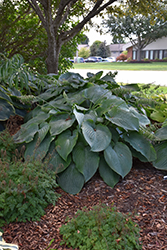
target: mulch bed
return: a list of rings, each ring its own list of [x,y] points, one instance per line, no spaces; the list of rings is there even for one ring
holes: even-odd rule
[[[80,193],[76,195],[69,195],[59,188],[55,189],[57,193],[61,194],[55,206],[49,205],[46,209],[46,213],[39,221],[22,223],[11,223],[3,227],[4,232],[3,235],[5,241],[9,243],[17,243],[20,250],[45,250],[46,248],[49,250],[57,249],[62,250],[72,249],[65,246],[60,246],[60,242],[62,238],[59,232],[60,226],[64,223],[67,216],[72,218],[78,209],[82,209],[84,206],[91,207],[100,203],[106,203],[108,206],[113,205],[117,207],[118,211],[125,213],[129,213],[130,212],[134,214],[134,221],[137,222],[141,229],[140,233],[143,244],[143,250],[149,249],[154,250],[167,250],[167,180],[164,180],[164,175],[167,175],[167,171],[161,171],[157,170],[149,163],[143,163],[136,159],[134,159],[133,167],[130,173],[116,185],[113,189],[106,185],[101,178],[98,173],[87,183],[85,185]],[[52,239],[54,240],[49,248],[47,248]]]

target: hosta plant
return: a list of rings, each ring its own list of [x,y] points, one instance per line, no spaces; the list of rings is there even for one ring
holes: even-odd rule
[[[50,87],[50,85],[54,85],[55,80],[56,82],[56,77],[51,75],[45,76],[40,75],[31,71],[25,63],[21,55],[14,55],[11,59],[6,58],[3,54],[0,54],[0,131],[5,128],[4,123],[10,116],[17,115],[24,117],[27,112],[32,108],[32,103],[31,99],[29,95],[37,95],[41,93]]]
[[[95,250],[119,250],[117,249],[133,250],[142,249],[142,246],[139,240],[140,235],[139,232],[140,230],[137,224],[133,222],[130,215],[126,215],[116,211],[115,207],[109,207],[103,204],[94,207],[90,210],[84,207],[83,211],[79,210],[74,217],[70,221],[67,217],[66,224],[61,226],[60,232],[63,236],[63,240],[61,243],[61,245],[66,243],[67,247],[78,248],[81,250],[86,250],[90,249]]]
[[[86,182],[98,171],[105,182],[112,187],[119,181],[120,177],[124,178],[128,174],[132,167],[132,161],[133,155],[143,161],[154,162],[156,167],[164,169],[167,167],[166,160],[163,155],[162,164],[158,165],[160,160],[161,152],[167,145],[166,139],[163,139],[163,145],[158,144],[155,148],[150,139],[146,137],[147,126],[149,126],[150,122],[146,115],[140,112],[134,107],[120,97],[113,95],[111,90],[118,87],[112,76],[108,75],[102,78],[102,72],[95,74],[90,74],[88,78],[84,79],[78,74],[69,72],[59,77],[57,86],[52,86],[42,94],[36,97],[37,107],[28,114],[25,119],[25,123],[14,137],[16,143],[26,143],[25,159],[29,159],[31,155],[45,159],[47,156],[51,157],[48,167],[52,168],[56,173],[58,184],[67,192],[74,194],[78,193]],[[154,135],[155,141],[161,141],[160,137]],[[107,88],[110,83],[110,89]]]

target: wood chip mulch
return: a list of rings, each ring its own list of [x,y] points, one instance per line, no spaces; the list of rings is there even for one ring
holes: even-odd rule
[[[59,228],[65,221],[66,217],[72,218],[78,209],[82,209],[85,205],[89,208],[100,203],[104,203],[108,205],[116,206],[118,211],[125,213],[131,212],[134,216],[134,220],[141,228],[140,234],[143,245],[142,250],[167,250],[167,181],[163,177],[167,175],[167,171],[161,171],[157,170],[149,163],[143,163],[134,158],[133,167],[129,174],[116,185],[113,189],[106,185],[97,173],[83,188],[79,194],[73,195],[68,194],[59,188],[55,189],[57,193],[61,194],[55,206],[49,205],[46,209],[46,214],[38,221],[22,223],[11,223],[3,227],[3,237],[6,242],[11,243],[15,243],[19,245],[19,250],[63,250],[72,249],[65,246],[60,246],[61,237],[59,233]],[[19,130],[21,124],[23,123],[23,119],[16,116],[10,118],[8,121],[7,126],[11,134],[13,134]],[[49,248],[48,246],[51,241],[53,241]]]
[[[113,205],[117,207],[118,211],[125,213],[133,212],[134,216],[134,221],[138,223],[141,229],[140,233],[143,244],[143,250],[149,249],[154,250],[167,250],[167,180],[164,180],[164,175],[167,175],[167,171],[161,171],[157,170],[147,163],[142,163],[135,159],[131,172],[112,189],[104,183],[98,174],[97,174],[87,183],[79,194],[73,195],[68,194],[59,188],[55,190],[61,195],[55,206],[49,205],[46,210],[46,214],[42,217],[40,221],[21,223],[11,223],[3,228],[4,232],[3,236],[6,242],[11,243],[17,243],[20,250],[45,250],[43,249],[53,250],[57,249],[59,250],[72,249],[65,246],[60,246],[61,237],[59,231],[60,226],[64,223],[67,216],[72,218],[78,209],[82,209],[84,206],[91,207],[100,203],[104,203],[108,205]],[[52,239],[53,240],[51,245],[49,248],[48,246]]]

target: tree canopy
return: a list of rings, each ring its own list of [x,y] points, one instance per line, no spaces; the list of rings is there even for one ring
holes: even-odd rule
[[[130,9],[125,9],[124,11],[124,15],[119,16],[115,16],[111,14],[108,15],[108,19],[106,19],[103,23],[104,27],[108,27],[108,31],[111,35],[112,36],[114,41],[117,40],[123,40],[126,38],[128,38],[133,46],[137,51],[137,60],[141,60],[141,50],[145,48],[146,46],[154,41],[159,38],[162,38],[163,36],[167,36],[167,22],[164,17],[160,17],[159,14],[162,10],[162,6],[160,5],[156,12],[153,14],[148,14],[146,17],[144,14],[140,13],[136,14],[137,15],[132,14]]]
[[[44,28],[47,34],[48,41],[47,60],[46,59],[47,65],[48,73],[58,73],[58,60],[61,49],[63,45],[69,41],[79,33],[81,32],[85,25],[89,23],[94,16],[101,14],[102,11],[110,7],[109,12],[117,12],[121,9],[116,5],[112,5],[115,3],[121,1],[113,0],[95,0],[91,1],[85,0],[81,1],[75,0],[48,0],[47,2],[43,0],[27,0],[27,1],[36,13],[41,21]],[[123,0],[124,4],[129,4],[134,11],[138,11],[139,8],[146,13],[152,9],[156,8],[157,1],[153,0],[141,1],[128,0],[124,2]],[[145,3],[149,4],[151,8],[145,8]]]
[[[60,60],[64,61],[65,66],[67,62],[66,58],[66,54],[77,48],[78,38],[84,29],[90,24],[92,25],[92,18],[98,15],[102,15],[103,11],[115,14],[120,14],[122,10],[120,6],[130,6],[131,10],[136,13],[139,12],[147,14],[154,11],[157,7],[157,3],[163,1],[147,0],[145,1],[141,0],[137,1],[131,0],[95,0],[91,1],[87,0],[79,1],[81,0],[24,0],[8,1],[4,0],[6,5],[5,7],[8,12],[7,2],[17,5],[17,16],[13,16],[12,9],[9,16],[11,18],[11,28],[12,32],[5,31],[7,35],[2,37],[7,38],[13,52],[14,53],[14,47],[21,51],[21,46],[13,42],[22,39],[22,46],[28,55],[32,52],[32,60],[34,60],[34,56],[38,55],[40,59],[44,55],[46,59],[47,73],[54,73],[58,74],[60,70]],[[13,26],[21,15],[18,23],[17,26]],[[38,54],[33,49],[39,47]],[[32,49],[29,49],[30,44],[34,45]],[[27,21],[31,16],[32,20]],[[4,48],[5,40],[2,45]],[[20,10],[20,14],[19,16],[18,10]],[[149,3],[149,9],[147,7]],[[35,11],[35,14],[31,11]],[[16,49],[15,53],[17,53]]]

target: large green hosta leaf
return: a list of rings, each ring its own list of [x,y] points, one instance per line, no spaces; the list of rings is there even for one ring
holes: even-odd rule
[[[69,130],[67,130],[65,131],[59,135],[55,143],[56,143],[56,149],[60,156],[66,161],[69,154],[70,154],[74,147],[78,138],[78,134],[77,130],[74,130],[71,134],[71,131]]]
[[[6,121],[11,115],[15,115],[15,110],[12,104],[11,104],[7,101],[3,99],[0,99],[0,121]]]
[[[150,162],[155,160],[157,156],[154,148],[150,142],[142,135],[134,131],[132,131],[125,135],[124,136],[125,141],[127,141],[135,150],[139,152]]]
[[[55,148],[55,141],[52,141],[50,147],[48,151],[47,159],[49,159],[49,162],[48,163],[52,170],[55,171],[55,174],[61,173],[62,172],[70,165],[71,161],[71,155],[68,155],[66,162],[58,153]]]
[[[50,127],[50,132],[52,136],[53,136],[57,135],[61,133],[70,127],[71,127],[75,120],[75,116],[74,115],[70,115],[67,113],[61,113],[63,114],[59,114],[52,117],[49,123]]]
[[[108,90],[103,88],[103,87],[96,85],[94,86],[93,86],[84,90],[83,93],[85,97],[86,98],[91,101],[91,102],[96,103],[103,99],[107,99],[112,96],[112,95],[111,91]]]
[[[110,131],[107,126],[100,124],[95,125],[95,123],[91,120],[90,119],[82,123],[82,130],[85,140],[87,141],[91,148],[91,151],[95,152],[99,152],[103,150],[108,147],[109,144],[111,140],[111,135]]]
[[[41,143],[47,134],[50,128],[49,124],[46,122],[44,122],[40,124],[38,132],[38,135],[40,139],[40,141]]]
[[[100,175],[106,184],[112,187],[113,188],[118,182],[120,178],[120,175],[119,175],[114,171],[110,168],[106,162],[103,157],[100,158],[99,171]]]
[[[84,175],[85,181],[86,182],[94,175],[98,168],[99,161],[99,157],[98,154],[91,151],[89,146],[85,147],[86,146],[82,143],[78,143],[75,147],[73,151],[73,159],[79,172],[80,172]]]
[[[135,108],[131,107],[129,109],[132,114],[134,114],[134,116],[136,116],[139,120],[139,125],[141,126],[145,126],[150,124],[150,121],[147,116],[144,115],[138,112]]]
[[[167,140],[167,126],[165,126],[159,129],[155,132],[155,136],[159,139],[156,139],[162,141]]]
[[[157,158],[154,162],[153,160],[153,166],[158,169],[163,170],[167,170],[167,141],[166,141],[164,142],[163,142],[159,144],[158,143],[155,147],[155,150],[157,154]]]
[[[124,178],[129,172],[131,170],[132,166],[132,156],[131,152],[128,147],[124,144],[120,142],[117,142],[113,148],[110,144],[105,150],[104,153],[104,157],[107,163],[110,167],[113,170]]]
[[[74,163],[71,163],[70,166],[61,173],[58,175],[57,179],[58,183],[62,189],[66,192],[70,193],[71,194],[76,194],[80,192],[84,184],[84,176],[79,172]]]
[[[25,159],[28,159],[32,157],[40,159],[43,159],[46,155],[48,152],[50,145],[54,138],[50,136],[49,132],[46,137],[45,137],[41,143],[40,142],[40,137],[39,139],[38,134],[35,135],[34,140],[27,144],[26,146],[26,150],[24,155]]]
[[[13,137],[14,141],[17,143],[21,143],[25,142],[28,143],[32,141],[34,137],[34,136],[38,131],[39,130],[38,125],[37,123],[33,123],[28,125],[27,124],[23,124],[21,128]]]
[[[126,130],[134,130],[138,131],[139,129],[139,122],[138,118],[137,118],[127,109],[123,109],[116,106],[115,106],[105,115],[106,119],[120,127],[124,128]]]

